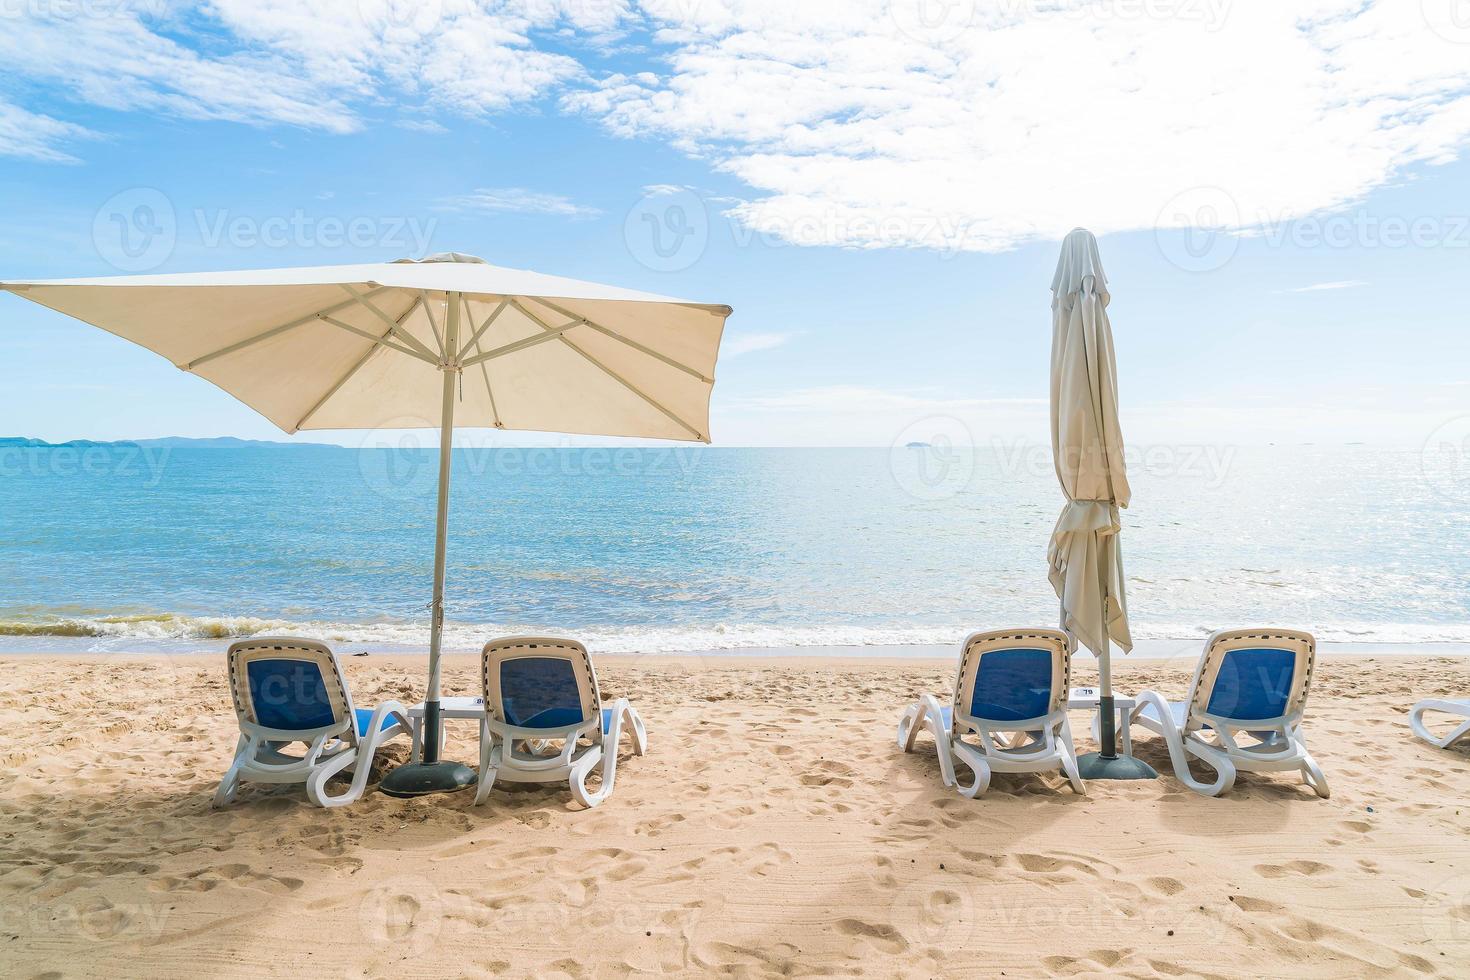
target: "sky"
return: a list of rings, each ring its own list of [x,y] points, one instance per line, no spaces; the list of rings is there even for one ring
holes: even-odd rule
[[[943,438],[984,445],[1048,440],[1049,289],[1061,236],[1077,225],[1097,232],[1110,283],[1125,436],[1138,446],[1358,442],[1412,446],[1470,429],[1470,317],[1464,298],[1470,250],[1470,3],[1463,0],[658,0],[252,2],[223,0],[197,8],[161,0],[0,0],[0,280],[329,264],[461,251],[491,262],[732,306],[711,409],[715,445],[886,445]],[[223,435],[286,439],[256,413],[149,352],[12,296],[0,295],[0,433],[53,439]],[[561,444],[545,434],[492,433],[486,442]],[[357,445],[354,433],[309,432],[295,438]]]

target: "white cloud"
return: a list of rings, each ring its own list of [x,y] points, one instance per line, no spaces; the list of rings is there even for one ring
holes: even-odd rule
[[[1416,3],[1398,0],[1305,0],[1295,3],[1232,3],[1227,0],[1006,0],[929,5],[937,21],[907,16],[921,0],[706,0],[644,0],[671,67],[662,75],[614,75],[564,97],[566,107],[598,118],[616,135],[665,137],[682,150],[703,155],[763,193],[730,212],[754,228],[795,242],[866,247],[897,245],[993,250],[1059,236],[1080,223],[1100,232],[1201,224],[1242,229],[1352,203],[1415,164],[1449,162],[1470,136],[1470,48],[1449,26],[1433,31]]]
[[[726,212],[756,231],[801,244],[1000,250],[1086,225],[1098,233],[1200,224],[1250,230],[1344,206],[1420,166],[1447,163],[1470,141],[1470,33],[1441,13],[1457,0],[1298,0],[1292,4],[1222,0],[617,0],[219,0],[201,8],[150,0],[140,4],[50,4],[4,23],[0,52],[8,77],[108,109],[348,132],[363,126],[362,106],[476,116],[520,108],[558,94],[564,110],[588,115],[619,136],[663,139],[752,188]],[[85,132],[28,106],[0,123],[7,154],[67,160],[64,142]],[[625,72],[597,78],[579,61],[580,51],[616,45]],[[431,133],[441,124],[413,118],[394,124]]]
[[[482,188],[465,195],[442,199],[438,204],[441,209],[512,213],[536,213],[578,218],[592,217],[601,213],[599,209],[577,203],[564,196],[534,191],[523,188],[512,187],[508,188]]]
[[[1355,288],[1367,285],[1367,281],[1357,280],[1343,280],[1317,283],[1305,286],[1279,291],[1289,293],[1304,293]]]
[[[531,35],[552,30],[605,31],[626,14],[619,0],[591,3],[566,0],[413,3],[408,0],[221,0],[196,8],[160,0],[138,3],[33,5],[27,16],[6,17],[0,35],[0,59],[10,76],[50,85],[78,101],[110,109],[258,124],[289,124],[345,133],[362,127],[356,105],[401,99],[471,115],[502,111],[536,99],[585,73],[574,57],[537,47]]]
[[[725,337],[721,344],[721,356],[728,358],[759,351],[773,349],[784,345],[793,337],[792,333],[758,332],[756,333],[743,333]]]
[[[59,146],[80,139],[92,138],[97,135],[83,127],[31,112],[0,100],[0,155],[46,162],[76,162],[76,158]]]
[[[428,119],[406,119],[397,121],[394,125],[405,130],[436,135],[441,135],[450,131],[436,120]]]

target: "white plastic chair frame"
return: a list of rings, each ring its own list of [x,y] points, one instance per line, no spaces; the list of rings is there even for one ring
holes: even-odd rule
[[[935,739],[944,785],[956,787],[960,794],[972,799],[987,791],[993,772],[1040,772],[1059,768],[1079,795],[1087,792],[1080,774],[1067,714],[1071,661],[1076,641],[1067,633],[1049,629],[1017,629],[973,633],[964,643],[951,702],[951,723],[946,724],[942,704],[933,694],[927,694],[903,713],[898,726],[897,743],[906,752],[912,752],[919,730],[928,730]],[[1046,713],[1034,718],[1009,722],[978,718],[969,714],[980,663],[985,655],[1006,650],[1039,648],[1052,651],[1051,692]],[[958,781],[955,759],[973,771],[974,780],[967,785]],[[979,745],[964,740],[966,733],[977,736]]]
[[[1300,771],[1304,782],[1321,798],[1328,798],[1331,791],[1320,767],[1309,753],[1301,725],[1316,664],[1314,638],[1308,632],[1260,628],[1216,631],[1207,639],[1190,686],[1182,725],[1176,717],[1174,707],[1155,691],[1141,691],[1128,720],[1165,738],[1176,778],[1190,789],[1207,796],[1219,796],[1233,787],[1238,771],[1261,772]],[[1264,719],[1244,720],[1211,714],[1208,709],[1221,666],[1230,652],[1242,649],[1280,649],[1294,654],[1293,680],[1282,716]],[[1217,773],[1213,781],[1198,780],[1189,772],[1188,761],[1191,756],[1204,762]],[[1246,733],[1253,741],[1241,744],[1239,734]]]
[[[232,802],[242,781],[282,784],[304,783],[309,801],[321,807],[338,807],[360,799],[370,774],[372,760],[380,746],[398,735],[411,733],[411,723],[405,708],[395,700],[382,703],[372,714],[366,734],[358,737],[354,706],[337,657],[325,644],[313,640],[285,637],[260,637],[233,643],[227,653],[230,688],[240,732],[234,757],[214,796],[211,807],[220,808]],[[321,673],[333,719],[331,725],[305,730],[274,729],[259,724],[247,674],[249,663],[267,658],[314,662]],[[335,795],[327,793],[327,781],[347,769],[353,769],[353,778],[346,792]],[[293,742],[307,743],[304,756],[287,755],[281,749]],[[394,723],[384,728],[384,720],[391,717]]]
[[[516,637],[491,640],[482,651],[482,678],[486,710],[481,729],[480,776],[474,804],[482,804],[496,782],[554,782],[566,780],[577,803],[589,808],[597,806],[613,793],[616,777],[618,744],[625,727],[630,732],[635,756],[646,753],[647,737],[641,717],[625,697],[612,703],[609,724],[604,731],[601,698],[592,661],[584,645],[575,640],[543,637]],[[557,728],[519,727],[506,722],[500,683],[502,663],[524,658],[564,659],[571,664],[577,685],[583,721]],[[601,785],[594,791],[588,788],[587,779],[595,772],[601,772]]]
[[[1444,749],[1465,738],[1470,737],[1470,700],[1427,699],[1419,702],[1412,707],[1410,714],[1410,725],[1416,736],[1433,746]],[[1431,711],[1438,712],[1465,719],[1444,736],[1437,736],[1428,729],[1424,721],[1424,715]]]

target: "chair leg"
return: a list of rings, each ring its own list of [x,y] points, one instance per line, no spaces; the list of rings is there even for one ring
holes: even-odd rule
[[[612,741],[610,749],[605,747],[594,748],[575,764],[569,776],[569,786],[573,796],[579,804],[590,809],[595,807],[605,800],[612,792],[616,771],[616,743]],[[596,792],[590,791],[586,785],[587,779],[600,763],[602,764],[602,784]]]
[[[897,745],[905,752],[912,752],[923,714],[923,707],[921,703],[917,703],[905,709],[900,718],[897,731]]]
[[[370,758],[361,757],[359,748],[354,747],[342,751],[312,770],[306,781],[306,793],[311,802],[319,807],[330,808],[350,804],[360,797],[362,790],[357,787],[361,774],[356,774],[352,786],[344,793],[333,797],[326,792],[326,785],[331,778],[355,763],[361,762],[364,772],[370,767]],[[360,779],[365,785],[365,776]]]
[[[631,732],[634,754],[640,757],[646,754],[647,748],[647,736],[643,721],[635,708],[629,704],[625,704],[623,711],[624,717],[629,726]]]
[[[1060,752],[1062,768],[1074,791],[1080,795],[1086,795],[1086,786],[1081,776],[1069,723],[1064,716],[1058,731],[1058,747]]]
[[[1330,797],[1330,789],[1321,768],[1310,755],[1304,753],[1304,759],[1301,772],[1305,783],[1314,791],[1319,798],[1326,799]]]
[[[1164,736],[1176,778],[1193,791],[1208,796],[1218,796],[1232,788],[1236,775],[1235,765],[1220,753],[1202,751],[1186,745],[1185,736],[1176,724],[1170,706],[1157,692],[1143,691],[1138,696],[1136,714],[1146,704],[1152,704],[1159,719],[1159,730]],[[1188,760],[1191,753],[1216,770],[1217,778],[1213,783],[1205,783],[1193,777],[1188,768]]]
[[[971,753],[960,750],[952,752],[955,757],[975,774],[975,780],[969,787],[959,781],[957,774],[953,777],[953,784],[961,795],[969,799],[973,799],[985,793],[991,781],[991,770],[988,764],[982,760],[973,757]]]
[[[242,734],[238,740],[236,752],[231,764],[215,793],[211,803],[211,809],[223,808],[233,801],[237,792],[240,780],[240,771],[254,751],[250,738]]]
[[[494,735],[489,731],[488,726],[482,723],[480,738],[480,754],[478,780],[476,792],[473,805],[480,806],[488,797],[497,777],[497,770],[491,766],[494,744]]]
[[[1466,720],[1444,736],[1436,736],[1428,728],[1424,721],[1424,715],[1431,710],[1440,710],[1428,702],[1421,702],[1413,707],[1410,714],[1410,725],[1416,736],[1433,746],[1439,748],[1446,748],[1470,734],[1470,720]]]

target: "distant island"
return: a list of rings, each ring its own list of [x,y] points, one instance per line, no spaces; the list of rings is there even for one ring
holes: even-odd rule
[[[928,442],[915,441],[906,443],[905,448],[915,449],[922,448],[933,448],[932,444]]]
[[[210,449],[269,448],[343,448],[333,444],[240,439],[235,437],[192,438],[180,437],[110,441],[74,440],[57,443],[27,437],[0,437],[0,448],[33,448],[37,449],[115,447]]]

